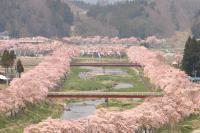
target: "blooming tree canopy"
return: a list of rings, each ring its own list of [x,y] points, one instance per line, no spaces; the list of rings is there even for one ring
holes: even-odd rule
[[[70,69],[70,65],[71,57],[77,55],[78,55],[79,51],[76,47],[68,45],[60,45],[59,43],[59,47],[56,48],[51,55],[46,57],[43,62],[41,62],[38,66],[22,75],[21,78],[16,78],[11,82],[9,87],[7,89],[3,90],[0,91],[0,111],[1,113],[11,111],[23,107],[28,103],[36,103],[40,101],[45,99],[48,93],[48,89],[55,87],[59,82],[61,77],[63,77]]]
[[[94,133],[98,132],[105,133],[121,133],[125,132],[128,133],[132,133],[137,131],[142,128],[158,128],[172,121],[178,122],[191,114],[196,113],[200,106],[200,102],[199,98],[200,94],[200,85],[193,83],[188,80],[188,76],[182,71],[165,64],[163,55],[159,52],[153,52],[143,47],[132,47],[127,50],[127,54],[131,62],[138,62],[144,66],[144,72],[145,76],[149,77],[151,82],[164,91],[164,97],[148,98],[145,101],[145,102],[133,109],[128,110],[123,112],[108,112],[104,110],[100,110],[94,115],[86,118],[82,118],[77,120],[59,120],[49,119],[45,121],[38,124],[27,127],[24,131],[24,133],[33,133],[37,131],[38,133],[47,132],[58,132],[62,133],[66,132],[75,133],[85,133],[89,132]]]

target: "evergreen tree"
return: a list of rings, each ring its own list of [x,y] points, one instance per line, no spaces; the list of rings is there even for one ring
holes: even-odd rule
[[[190,52],[191,54],[190,50],[191,52],[190,44],[191,46],[192,41],[191,37],[189,37],[185,45],[184,53],[182,63],[182,70],[184,70],[189,76],[192,70],[192,67],[189,62]]]
[[[16,55],[13,49],[12,51],[11,49],[10,54],[10,55],[13,60],[16,59]]]
[[[19,79],[21,77],[21,73],[24,72],[24,68],[20,59],[18,59],[17,62],[16,66],[16,70],[19,75]]]
[[[195,38],[193,38],[189,37],[185,45],[184,53],[182,63],[182,70],[183,70],[190,76],[200,76],[200,43],[198,40],[197,42]]]
[[[12,70],[12,69],[15,63],[16,56],[14,50],[11,50],[10,53],[10,62],[11,72]]]
[[[8,50],[4,50],[3,57],[2,55],[1,62],[1,66],[5,68],[5,75],[7,75],[8,69],[9,65],[10,67],[10,62],[11,58]]]

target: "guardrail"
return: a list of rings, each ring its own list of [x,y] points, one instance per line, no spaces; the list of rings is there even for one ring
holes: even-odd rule
[[[71,67],[76,66],[86,66],[101,67],[113,67],[111,66],[116,67],[141,67],[143,66],[137,63],[71,63],[70,65]]]
[[[140,98],[155,97],[159,97],[163,96],[163,93],[159,92],[49,92],[48,94],[48,98]]]

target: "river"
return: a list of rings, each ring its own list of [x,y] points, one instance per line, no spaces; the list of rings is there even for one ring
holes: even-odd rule
[[[70,103],[67,105],[65,105],[65,109],[62,114],[61,117],[61,119],[66,119],[70,120],[71,119],[75,119],[89,116],[90,115],[94,114],[97,109],[96,107],[101,104],[105,102],[105,99],[98,99],[96,100],[92,100],[84,101],[80,102]],[[84,79],[86,80],[91,77],[87,77],[89,74],[89,76],[106,75],[129,75],[126,70],[111,68],[104,68],[106,69],[99,67],[81,67],[81,68],[90,70],[88,71],[90,72],[82,73],[84,72],[79,73],[79,77]],[[121,89],[132,88],[133,86],[132,84],[128,83],[120,83],[122,82],[118,83],[112,88],[117,89]]]

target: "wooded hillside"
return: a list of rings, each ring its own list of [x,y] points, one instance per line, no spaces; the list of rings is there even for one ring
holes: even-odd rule
[[[73,23],[73,15],[69,7],[66,3],[64,3],[59,0],[0,0],[0,32],[7,31],[8,31],[11,37],[37,36],[43,36],[47,37],[56,36],[60,37],[61,36],[66,36],[70,34],[70,27]]]

